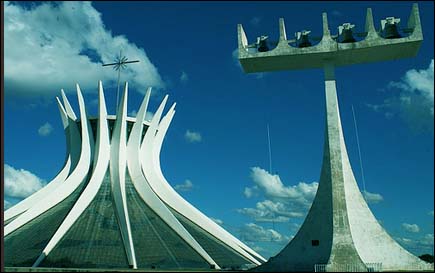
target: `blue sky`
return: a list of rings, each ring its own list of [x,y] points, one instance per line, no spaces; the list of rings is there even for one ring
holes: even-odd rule
[[[313,36],[321,36],[321,14],[327,11],[331,32],[335,35],[338,25],[347,22],[355,23],[357,32],[363,30],[366,8],[372,7],[376,27],[387,16],[400,17],[405,27],[413,2],[160,2],[111,2],[25,3],[5,2],[5,59],[4,134],[5,206],[9,207],[50,181],[62,167],[65,153],[65,139],[55,98],[63,87],[76,112],[78,107],[74,84],[80,83],[90,115],[96,115],[97,82],[103,80],[109,113],[114,114],[117,74],[113,69],[101,66],[101,62],[112,62],[120,49],[130,60],[139,59],[140,63],[131,65],[121,74],[121,81],[128,80],[130,88],[128,106],[130,115],[134,115],[148,86],[154,87],[149,111],[155,111],[164,95],[169,94],[169,104],[177,101],[177,112],[166,136],[161,156],[161,165],[166,178],[188,201],[267,257],[277,254],[296,232],[305,217],[318,185],[323,149],[325,112],[323,70],[286,71],[272,73],[244,74],[237,60],[237,24],[242,23],[251,44],[259,35],[268,34],[272,41],[278,39],[278,18],[284,18],[288,37],[303,29],[311,29]],[[414,254],[433,253],[434,155],[433,107],[434,103],[433,80],[434,23],[433,2],[419,2],[424,39],[418,55],[414,58],[336,68],[336,76],[342,123],[350,160],[359,186],[363,188],[351,105],[355,108],[365,180],[365,186],[373,213],[391,235]],[[270,171],[267,132],[268,123],[271,137],[272,167]]]

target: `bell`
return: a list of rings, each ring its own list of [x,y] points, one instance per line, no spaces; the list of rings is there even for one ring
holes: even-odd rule
[[[268,36],[265,36],[263,35],[257,38],[258,52],[265,52],[269,51],[269,49],[267,45],[267,40]]]
[[[309,31],[303,30],[302,32],[298,32],[296,33],[296,37],[298,42],[298,46],[299,48],[310,47],[312,45],[310,41],[309,40],[309,36],[308,36],[311,31]]]
[[[310,41],[309,40],[308,35],[302,35],[300,41],[298,45],[299,48],[308,47],[312,45]]]
[[[399,34],[398,29],[396,24],[388,24],[388,22],[385,26],[384,33],[384,38],[389,39],[400,38],[403,37]]]
[[[398,23],[400,22],[400,18],[388,17],[384,20],[381,20],[381,25],[383,33],[383,37],[386,39],[402,38],[400,37],[402,37],[398,31]]]
[[[265,52],[269,51],[269,49],[267,45],[267,41],[265,40],[261,41],[260,41],[258,48],[258,51],[261,52]]]
[[[343,43],[351,43],[356,42],[356,41],[352,34],[352,30],[344,30],[343,33],[342,37],[340,42]]]
[[[342,43],[351,43],[356,42],[355,38],[353,36],[352,31],[352,27],[353,29],[355,25],[353,25],[349,23],[344,23],[343,25],[338,27],[339,31],[339,38],[340,36],[339,42]]]

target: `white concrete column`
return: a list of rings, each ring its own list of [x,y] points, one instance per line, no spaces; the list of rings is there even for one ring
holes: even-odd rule
[[[342,131],[336,89],[336,84],[334,72],[334,64],[328,63],[324,65],[325,83],[326,111],[327,114],[326,127],[327,125],[326,136],[328,140],[324,145],[328,145],[329,157],[330,177],[321,177],[322,183],[329,180],[331,184],[332,194],[332,215],[333,233],[331,253],[329,258],[327,270],[336,271],[338,265],[353,264],[361,270],[365,271],[365,266],[358,253],[354,245],[350,228],[348,216],[344,185],[344,172],[342,156],[345,152],[346,148],[342,143]]]
[[[127,139],[127,125],[126,121],[127,111],[127,105],[128,85],[126,83],[123,97],[119,106],[113,131],[112,132],[110,156],[110,171],[112,191],[113,199],[116,210],[116,214],[129,264],[133,269],[137,269],[137,266],[133,241],[127,205],[125,180],[126,174],[127,157],[126,153]]]
[[[110,149],[107,119],[107,113],[103,90],[101,80],[99,83],[99,114],[97,134],[95,149],[96,151],[94,161],[96,163],[89,182],[84,190],[76,202],[46,246],[38,258],[31,267],[38,267],[40,264],[56,246],[79,218],[94,199],[99,190],[108,166],[110,155]]]

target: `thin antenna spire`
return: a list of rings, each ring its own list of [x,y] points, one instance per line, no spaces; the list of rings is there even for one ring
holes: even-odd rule
[[[363,168],[362,158],[361,153],[359,141],[358,130],[355,115],[353,104],[351,105],[353,116],[354,124],[356,136],[357,144],[358,151],[359,157],[360,166],[362,179],[363,187],[364,194],[363,195],[364,199],[366,199],[366,195],[365,178]]]
[[[274,174],[272,172],[272,164],[271,149],[270,132],[269,128],[269,124],[267,124],[267,128],[268,142],[269,159],[269,170],[270,174]]]
[[[267,124],[267,129],[268,141],[269,159],[269,172],[272,176],[273,175],[272,164],[271,147],[270,135],[270,131],[269,124]],[[275,214],[273,211],[272,220],[272,229],[275,230]],[[273,241],[273,237],[271,233],[271,241]]]

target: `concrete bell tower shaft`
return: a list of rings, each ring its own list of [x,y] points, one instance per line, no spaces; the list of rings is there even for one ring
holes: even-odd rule
[[[353,264],[362,270],[366,268],[358,253],[353,243],[348,216],[345,192],[345,177],[344,172],[353,170],[345,170],[344,157],[347,156],[346,148],[344,144],[343,134],[341,124],[334,71],[334,65],[331,63],[326,63],[324,67],[325,83],[326,115],[326,121],[325,142],[323,168],[330,168],[329,172],[322,172],[320,180],[322,184],[329,183],[331,188],[332,212],[332,245],[331,252],[328,263],[331,267],[340,264]]]

